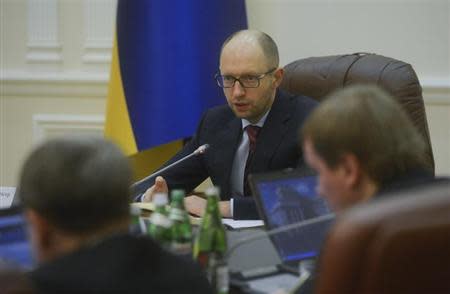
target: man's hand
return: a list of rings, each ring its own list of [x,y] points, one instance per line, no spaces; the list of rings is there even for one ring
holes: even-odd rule
[[[203,216],[206,205],[206,200],[196,195],[191,195],[186,197],[185,196],[184,203],[187,211],[191,214],[198,216]]]
[[[185,197],[184,201],[186,209],[189,213],[195,215],[199,216],[203,216],[203,215],[205,211],[207,200],[201,197],[195,195],[191,195],[186,197]],[[227,218],[231,217],[230,206],[230,201],[220,201],[219,204],[219,209],[221,213],[222,217],[227,217]]]
[[[153,200],[153,196],[157,193],[168,193],[168,187],[166,182],[163,177],[159,176],[155,179],[155,184],[147,190],[142,198],[142,202],[150,202]]]

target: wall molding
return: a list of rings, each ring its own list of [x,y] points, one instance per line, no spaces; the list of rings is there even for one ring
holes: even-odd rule
[[[45,73],[35,74],[27,72],[10,72],[0,76],[0,92],[1,96],[17,96],[50,97],[100,97],[105,98],[107,94],[109,74],[103,73],[86,73],[82,72],[64,73]]]
[[[113,41],[116,5],[116,0],[85,0],[83,5],[85,29],[85,33],[84,52],[82,58],[82,62],[86,64],[108,64],[111,59],[111,54]]]
[[[422,87],[424,100],[425,104],[434,105],[450,105],[450,77],[445,78],[428,78],[420,79]]]
[[[106,97],[108,88],[109,74],[105,73],[90,73],[82,72],[60,73],[43,73],[21,72],[7,72],[3,71],[0,75],[0,90],[1,96],[34,96],[65,97]],[[450,105],[450,77],[448,78],[426,78],[420,79],[423,91],[424,101],[426,104],[439,105]]]
[[[99,134],[103,134],[105,118],[101,115],[83,115],[61,114],[35,114],[32,116],[33,132],[33,143],[38,143],[50,138],[62,135],[89,135],[98,136]]]
[[[82,58],[83,63],[88,64],[109,64],[112,58],[112,56],[111,52],[112,48],[111,44],[104,42],[106,43],[100,42],[90,42],[85,44],[85,49],[84,47],[85,52]]]
[[[59,41],[58,3],[57,0],[28,0],[28,33],[27,52],[26,59],[28,63],[45,64],[62,63],[62,47]]]

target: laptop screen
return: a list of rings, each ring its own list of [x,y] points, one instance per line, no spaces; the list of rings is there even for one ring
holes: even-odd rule
[[[32,269],[33,265],[33,261],[30,244],[28,241],[28,235],[26,223],[21,210],[19,207],[11,207],[13,208],[1,209],[0,212],[0,268],[5,267],[18,267],[27,270]]]
[[[318,196],[316,192],[317,177],[310,170],[291,170],[265,174],[252,175],[250,181],[260,214],[264,221],[267,230],[271,230],[291,224],[300,222],[331,213],[324,199]],[[332,220],[327,220],[291,230],[271,236],[271,239],[283,263],[297,262],[303,259],[315,257],[318,255]]]

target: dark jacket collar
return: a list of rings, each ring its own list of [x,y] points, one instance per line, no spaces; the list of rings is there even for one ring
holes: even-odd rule
[[[424,169],[417,168],[396,176],[383,184],[380,189],[376,195],[378,197],[393,193],[398,192],[405,189],[414,188],[430,183],[434,180],[434,176],[432,172]]]

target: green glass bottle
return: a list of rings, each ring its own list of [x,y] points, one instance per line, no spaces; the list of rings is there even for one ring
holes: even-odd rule
[[[134,235],[138,235],[142,234],[141,225],[141,221],[140,216],[141,212],[140,208],[136,206],[130,205],[130,214],[131,220],[129,232]]]
[[[194,257],[206,272],[209,280],[216,293],[224,294],[228,293],[229,285],[229,276],[227,264],[225,258],[227,247],[226,232],[222,223],[220,211],[218,206],[219,198],[219,191],[217,187],[212,187],[206,190],[207,200],[207,205],[205,211],[194,246]]]
[[[171,238],[171,230],[172,222],[168,217],[168,213],[166,207],[168,200],[167,194],[163,193],[156,193],[153,199],[153,202],[155,206],[155,210],[152,214],[150,218],[150,223],[147,229],[150,236],[155,240],[163,247],[170,250]]]
[[[169,213],[169,218],[172,222],[171,233],[172,231],[172,236],[171,251],[176,254],[184,256],[192,256],[192,227],[190,221],[189,216],[185,209],[184,203],[184,199],[185,195],[184,191],[179,189],[171,190],[171,205]]]

